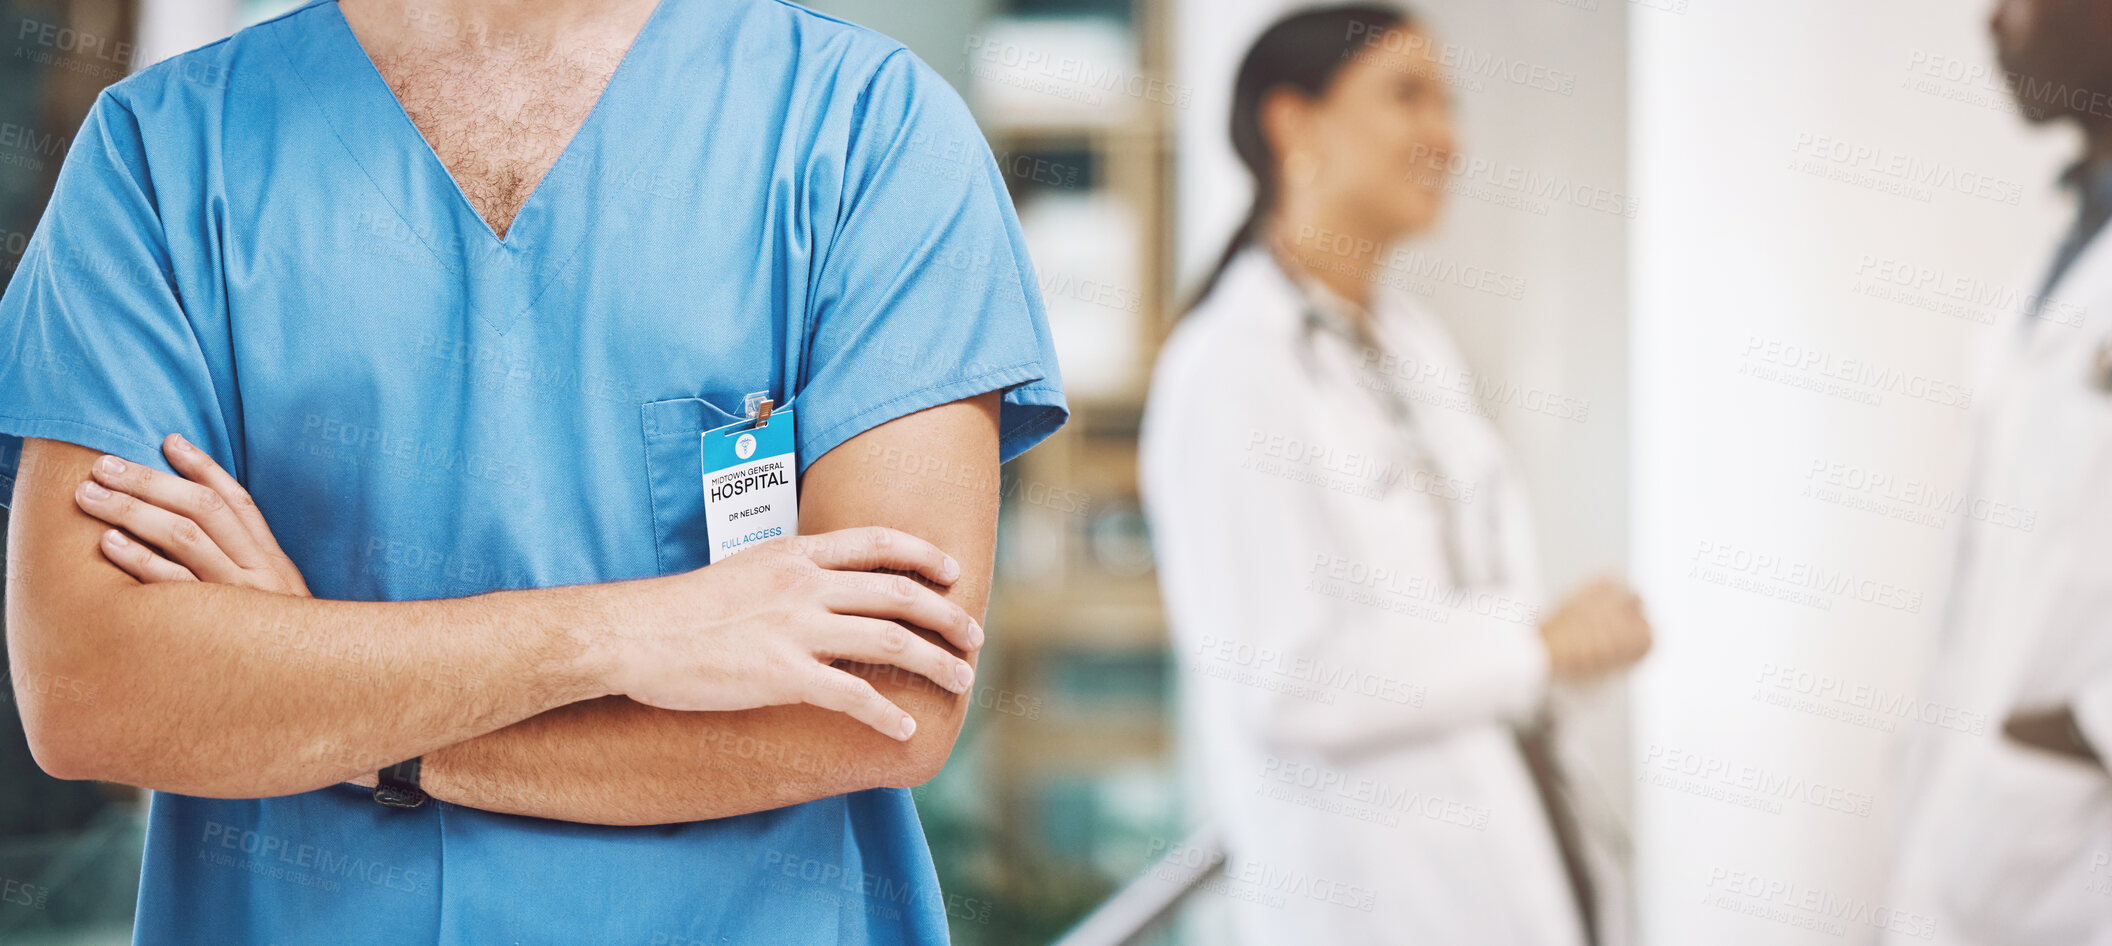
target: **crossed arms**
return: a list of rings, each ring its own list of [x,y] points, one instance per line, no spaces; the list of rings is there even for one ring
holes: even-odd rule
[[[811,463],[801,487],[800,537],[769,543],[690,573],[641,580],[414,602],[341,602],[211,580],[143,580],[112,562],[149,546],[220,551],[236,564],[268,552],[182,526],[114,545],[83,484],[100,480],[149,532],[162,529],[139,494],[201,488],[129,463],[124,474],[96,473],[97,452],[69,443],[30,439],[23,448],[9,539],[8,648],[24,723],[37,761],[55,777],[100,779],[207,797],[271,797],[362,778],[397,760],[424,755],[424,785],[435,798],[485,810],[588,823],[630,825],[702,820],[760,811],[872,787],[919,785],[942,767],[962,724],[989,586],[995,545],[999,395],[993,392],[909,415],[863,433]],[[221,510],[199,511],[197,519],[255,517],[238,486]],[[174,446],[169,455],[188,479],[210,482],[191,472]]]

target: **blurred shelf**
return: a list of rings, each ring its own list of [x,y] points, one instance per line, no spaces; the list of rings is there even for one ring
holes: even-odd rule
[[[1050,305],[1068,301],[1067,323],[1050,310],[1064,355],[1071,420],[1061,431],[1007,466],[998,580],[990,604],[994,670],[989,683],[1010,701],[979,716],[988,766],[983,794],[996,821],[1038,838],[1042,856],[1132,847],[1128,838],[1170,830],[1161,802],[1136,802],[1139,776],[1171,792],[1171,665],[1165,620],[1141,522],[1137,491],[1137,439],[1150,375],[1171,309],[1173,109],[1153,103],[1116,102],[1126,112],[1118,120],[1050,113],[1021,120],[980,106],[976,112],[1017,200]],[[1165,9],[1155,0],[1138,0],[1131,21],[1136,73],[1152,82],[1165,77]],[[1005,883],[1045,883],[1030,895],[1045,898],[1047,876],[1008,863]],[[1115,287],[1126,307],[1077,294],[1080,281]],[[1108,360],[1072,365],[1073,352],[1104,351]],[[1071,253],[1085,239],[1100,253]]]
[[[1063,610],[1060,621],[1036,620],[1007,611],[1000,620],[994,616],[989,624],[1004,635],[1007,646],[1040,650],[1055,647],[1085,646],[1124,648],[1156,645],[1163,646],[1167,638],[1156,603],[1131,606],[1100,606]]]
[[[1032,785],[1051,775],[1075,775],[1113,768],[1133,766],[1138,760],[1161,759],[1170,753],[1170,740],[1164,726],[1122,725],[1108,719],[1092,725],[1040,725],[1018,721],[1005,741],[1005,768],[1024,785]],[[1029,736],[1020,730],[1033,730]]]
[[[1080,141],[1090,142],[1107,149],[1142,149],[1170,151],[1173,146],[1169,133],[1152,120],[1106,123],[1063,120],[984,118],[982,122],[986,137],[1008,139],[1014,142],[1037,144],[1063,144]]]

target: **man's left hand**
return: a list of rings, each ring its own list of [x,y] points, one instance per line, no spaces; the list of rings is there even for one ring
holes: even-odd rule
[[[103,534],[99,547],[105,558],[141,582],[194,581],[234,585],[281,594],[312,598],[302,575],[280,547],[249,493],[208,455],[175,433],[163,440],[163,453],[180,477],[106,455],[92,466],[92,480],[82,483],[75,493],[76,504],[86,513],[114,527]]]

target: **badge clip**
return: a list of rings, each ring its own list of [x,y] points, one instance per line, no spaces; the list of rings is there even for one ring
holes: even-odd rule
[[[773,400],[769,397],[768,392],[756,392],[747,395],[744,399],[744,413],[755,421],[754,428],[761,428],[766,427],[773,409]]]

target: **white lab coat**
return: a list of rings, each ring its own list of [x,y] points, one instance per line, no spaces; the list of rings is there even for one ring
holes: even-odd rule
[[[2090,742],[2112,758],[2112,393],[2094,384],[2094,360],[2112,348],[2112,232],[2095,238],[2055,289],[2048,307],[2073,315],[2080,306],[2081,324],[2000,325],[1975,398],[1974,447],[1959,553],[1927,697],[1935,725],[1916,726],[1902,783],[1906,802],[1889,906],[1917,917],[1884,933],[1885,942],[1987,946],[2112,946],[2112,777],[2104,769],[2010,743],[2000,730],[2011,711],[2072,705]]]
[[[1303,329],[1307,300],[1264,250],[1245,251],[1208,299],[1177,326],[1157,362],[1143,428],[1140,477],[1179,666],[1183,741],[1197,814],[1218,824],[1230,855],[1224,877],[1205,890],[1232,913],[1228,941],[1247,944],[1427,944],[1569,946],[1583,939],[1548,821],[1505,721],[1538,707],[1548,681],[1530,523],[1519,480],[1445,331],[1427,312],[1390,304],[1377,313],[1390,359],[1377,359],[1377,377],[1407,395],[1431,459],[1419,467],[1404,461],[1403,438],[1358,366],[1364,353],[1346,337]],[[1459,559],[1475,587],[1454,592],[1434,494],[1454,498]]]

